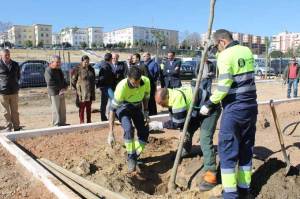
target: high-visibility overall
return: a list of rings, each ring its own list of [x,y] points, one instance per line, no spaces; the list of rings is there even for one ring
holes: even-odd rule
[[[220,106],[214,107],[209,116],[203,116],[199,114],[199,109],[209,97],[210,93],[209,93],[202,89],[199,89],[199,94],[196,100],[197,107],[194,107],[189,125],[187,131],[188,131],[188,135],[191,139],[200,126],[200,144],[204,159],[204,171],[216,172],[216,157],[215,152],[213,146],[213,137],[219,116],[221,111]],[[169,100],[168,103],[169,107],[171,107],[170,120],[163,124],[164,128],[175,129],[183,127],[189,107],[190,107],[193,95],[193,91],[192,87],[183,87],[176,89],[168,89]]]
[[[144,118],[142,111],[142,101],[146,98],[150,98],[150,82],[148,78],[142,75],[140,87],[136,88],[131,87],[127,79],[123,79],[117,86],[114,94],[114,98],[112,102],[112,110],[115,111],[117,116],[120,121],[124,131],[124,140],[128,158],[135,159],[139,156],[145,147],[148,139],[149,133],[149,128],[145,125]],[[134,140],[134,128],[132,122],[137,130],[137,134],[138,140]]]
[[[218,55],[217,62],[219,73],[219,78],[217,88],[210,98],[208,105],[212,106],[221,102],[223,107],[223,112],[219,136],[218,150],[220,158],[222,183],[224,190],[223,196],[225,199],[238,198],[238,191],[244,192],[250,189],[252,163],[253,149],[255,139],[257,111],[256,91],[254,69],[254,61],[252,53],[250,49],[232,42],[227,48]]]

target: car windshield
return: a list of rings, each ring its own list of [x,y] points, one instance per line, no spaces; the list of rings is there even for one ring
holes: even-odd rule
[[[31,64],[25,64],[24,67],[24,72],[29,73],[44,73],[45,69],[45,66],[43,64],[33,63]]]

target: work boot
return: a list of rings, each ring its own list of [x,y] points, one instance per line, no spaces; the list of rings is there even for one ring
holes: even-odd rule
[[[206,171],[203,177],[203,181],[200,183],[199,187],[200,191],[208,191],[215,187],[217,184],[217,180],[216,173],[214,173],[216,172]]]
[[[129,158],[127,163],[128,167],[128,173],[131,173],[135,171],[136,169],[137,161],[135,159]]]

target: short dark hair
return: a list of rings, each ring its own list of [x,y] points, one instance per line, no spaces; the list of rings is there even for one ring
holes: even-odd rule
[[[176,52],[172,51],[167,52],[170,53],[174,55],[175,57],[175,53]]]
[[[132,78],[136,80],[142,79],[141,78],[142,74],[141,69],[137,66],[131,66],[128,72],[128,78],[132,79]]]
[[[111,61],[112,59],[112,54],[110,53],[106,53],[104,56],[104,61]]]
[[[161,88],[160,91],[159,95],[160,94],[159,96],[161,99],[162,100],[168,99],[166,98],[169,96],[168,89],[166,88]]]
[[[82,56],[81,61],[90,60],[90,59],[87,55],[83,55],[85,56]]]
[[[132,55],[135,56],[140,60],[141,60],[141,57],[139,53],[136,53]]]
[[[216,40],[224,39],[230,41],[234,40],[233,39],[232,33],[229,31],[224,29],[220,29],[216,31],[213,35],[213,39]]]

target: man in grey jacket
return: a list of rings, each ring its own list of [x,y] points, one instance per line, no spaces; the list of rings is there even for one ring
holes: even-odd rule
[[[6,49],[1,50],[0,69],[0,111],[4,118],[4,130],[2,131],[9,132],[13,130],[16,131],[20,130],[20,125],[18,109],[18,96],[19,86],[18,81],[20,78],[20,71],[18,63],[10,59],[10,50]]]
[[[55,55],[51,57],[51,62],[45,71],[45,79],[47,84],[48,92],[48,93],[50,97],[52,108],[52,122],[53,126],[62,126],[66,125],[66,112],[65,99],[64,94],[66,90],[68,85],[65,80],[64,77],[63,73],[60,67],[61,65],[61,59],[59,56]]]

